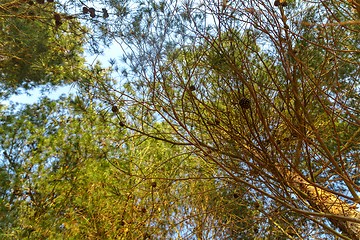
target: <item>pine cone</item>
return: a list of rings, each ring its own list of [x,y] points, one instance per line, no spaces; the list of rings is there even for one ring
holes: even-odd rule
[[[109,16],[107,9],[103,8],[102,7],[103,17],[104,18],[108,18]]]
[[[275,0],[274,2],[274,6],[278,6],[276,7],[281,6],[286,7],[288,4],[286,0]]]
[[[241,107],[241,108],[245,109],[249,109],[251,105],[249,104],[251,103],[249,99],[247,98],[241,98],[239,103]]]
[[[193,85],[190,85],[189,88],[190,91],[195,91],[196,89],[197,88]]]
[[[111,109],[113,113],[117,113],[119,110],[117,106],[115,105],[113,105]]]
[[[89,11],[90,10],[86,7],[83,7],[82,12],[83,10],[83,14],[87,14]]]
[[[91,7],[91,8],[88,9],[89,14],[90,12],[90,17],[93,18],[96,16],[95,11],[95,9]]]

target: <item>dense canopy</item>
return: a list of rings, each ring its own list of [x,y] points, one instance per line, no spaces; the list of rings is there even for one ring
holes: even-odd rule
[[[302,1],[298,0],[210,1],[185,1],[132,0],[112,1],[15,1],[3,1],[0,5],[0,79],[1,96],[0,121],[0,234],[2,239],[292,239],[360,239],[360,157],[360,2],[340,0]],[[18,105],[4,101],[11,96],[33,88],[41,89],[44,93],[35,104]],[[63,95],[54,100],[45,96],[62,85],[76,89],[76,94]]]

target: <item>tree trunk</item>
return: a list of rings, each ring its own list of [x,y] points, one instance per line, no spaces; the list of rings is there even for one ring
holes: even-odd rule
[[[281,168],[280,172],[284,173],[284,177],[288,185],[306,197],[306,199],[309,203],[312,206],[320,212],[333,215],[333,217],[329,217],[330,221],[343,232],[343,234],[355,240],[360,240],[360,213],[357,209],[357,205],[351,205],[346,202],[342,200],[338,196],[331,192],[315,186],[310,182],[305,179],[300,175],[287,169]]]

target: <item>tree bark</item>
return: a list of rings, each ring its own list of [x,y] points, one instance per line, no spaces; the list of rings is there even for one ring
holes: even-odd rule
[[[319,211],[325,213],[330,214],[335,216],[328,219],[337,227],[341,230],[343,234],[354,240],[360,240],[360,213],[357,209],[356,204],[352,205],[342,200],[338,196],[333,193],[322,188],[316,186],[304,178],[300,174],[283,168],[277,169],[281,171],[288,185],[305,196],[310,205]],[[354,221],[341,219],[338,217],[345,217],[354,219]]]

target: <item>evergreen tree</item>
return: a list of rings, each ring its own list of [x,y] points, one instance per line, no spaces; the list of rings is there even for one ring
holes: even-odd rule
[[[76,15],[79,8],[83,11],[82,22],[94,31],[89,36],[96,53],[97,46],[114,41],[124,49],[119,58],[110,61],[111,67],[105,70],[98,64],[89,69],[80,66],[74,69],[79,94],[54,101],[45,98],[35,105],[2,110],[0,143],[3,154],[1,160],[1,233],[3,238],[134,239],[301,239],[316,238],[337,239],[360,239],[358,203],[359,100],[358,11],[357,1],[322,1],[315,3],[300,1],[276,1],[170,2],[148,0],[111,2],[102,10],[86,5],[65,5],[59,17]],[[28,40],[17,31],[9,35],[23,38],[11,54],[23,54],[29,44],[42,43],[44,36]],[[36,49],[31,53],[31,59],[42,59],[43,52]],[[32,70],[28,62],[23,66],[31,70],[18,72],[31,76]],[[49,81],[39,74],[41,81],[34,80],[34,86]],[[8,85],[4,88],[24,86],[23,79],[18,84]],[[7,63],[3,76],[12,70]],[[3,63],[8,60],[5,53],[1,53]],[[76,33],[65,25],[56,26]],[[73,45],[81,52],[81,42]],[[71,75],[71,67],[61,74]],[[3,27],[4,34],[11,28]],[[50,84],[57,80],[51,76]]]
[[[0,29],[0,70],[1,90],[0,97],[5,98],[12,94],[21,92],[22,89],[28,90],[37,87],[49,87],[61,85],[67,83],[73,83],[81,74],[81,68],[84,62],[82,55],[82,45],[85,41],[84,34],[85,28],[80,25],[79,21],[70,15],[57,13],[55,5],[51,2],[37,1],[10,1],[6,0],[1,2],[0,9],[1,26]]]
[[[108,91],[119,92],[123,100],[129,104],[129,119],[127,128],[138,133],[181,146],[188,146],[193,154],[211,164],[222,179],[228,179],[235,188],[249,188],[249,198],[254,203],[261,201],[263,216],[279,216],[263,223],[256,236],[260,238],[306,238],[310,234],[314,238],[326,235],[355,239],[359,238],[358,214],[355,204],[359,201],[355,170],[359,138],[357,109],[359,69],[357,16],[347,2],[337,2],[305,3],[301,1],[251,1],[230,2],[225,6],[211,2],[174,4],[150,1],[141,3],[129,16],[128,25],[119,26],[114,37],[128,45],[124,59],[130,66],[122,71],[128,82],[121,91],[118,86],[106,86]],[[168,124],[173,131],[163,132],[155,127],[153,119]],[[227,227],[238,225],[235,219]]]

